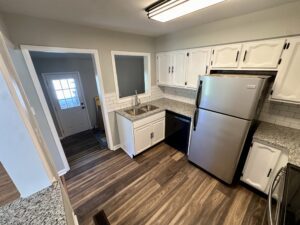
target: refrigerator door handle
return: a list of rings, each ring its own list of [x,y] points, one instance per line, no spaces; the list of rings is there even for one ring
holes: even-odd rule
[[[200,82],[197,93],[196,100],[196,107],[199,108],[201,100],[202,90],[202,85],[203,81],[201,79]]]
[[[195,111],[194,115],[193,124],[193,130],[196,131],[197,124],[198,122],[199,110],[198,107]]]

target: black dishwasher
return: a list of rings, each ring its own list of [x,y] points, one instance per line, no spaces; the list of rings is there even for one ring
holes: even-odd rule
[[[191,118],[172,112],[168,111],[166,111],[166,122],[165,139],[165,143],[166,143],[172,147],[186,154],[188,150],[189,140],[190,130]]]

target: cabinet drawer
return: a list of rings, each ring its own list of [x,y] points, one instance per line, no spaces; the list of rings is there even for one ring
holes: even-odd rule
[[[133,122],[133,127],[136,128],[143,126],[147,124],[152,123],[152,122],[162,118],[165,117],[165,111],[163,111],[145,118],[137,121]]]

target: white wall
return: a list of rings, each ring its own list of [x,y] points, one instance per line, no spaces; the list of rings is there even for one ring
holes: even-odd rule
[[[119,51],[144,52],[151,53],[151,81],[152,85],[156,84],[155,63],[155,52],[154,39],[151,37],[99,29],[50,20],[12,14],[3,14],[4,21],[8,28],[9,33],[14,44],[18,45],[22,44],[61,47],[97,49],[100,57],[101,75],[103,78],[105,93],[115,93],[115,88],[112,64],[111,51]],[[21,81],[28,84],[27,92],[31,95],[30,100],[33,107],[40,107],[37,95],[33,89],[28,87],[33,87],[32,81],[26,77]],[[109,115],[111,123],[110,123],[113,139],[113,145],[118,145],[118,132],[115,128],[114,116],[111,112]],[[49,127],[44,127],[45,131],[49,133]]]
[[[59,150],[56,144],[47,121],[46,116],[41,105],[36,91],[31,78],[24,59],[23,55],[19,49],[14,49],[10,52],[13,62],[18,74],[26,95],[30,103],[31,107],[33,107],[35,112],[35,117],[38,123],[41,134],[48,148],[48,150],[53,160],[56,171],[61,171],[65,169],[64,164],[60,155],[58,154]]]
[[[33,57],[33,62],[39,79],[42,87],[44,91],[46,99],[57,129],[60,133],[58,124],[56,119],[55,114],[48,95],[47,91],[45,87],[43,78],[42,73],[68,72],[79,72],[82,83],[84,95],[86,102],[86,106],[88,110],[89,116],[91,120],[92,127],[96,126],[96,108],[95,104],[94,97],[98,96],[98,93],[96,83],[96,78],[95,80],[96,75],[94,69],[94,65],[92,57],[86,58],[80,58],[80,56],[76,57],[77,56],[71,57],[63,57],[57,58]]]
[[[164,51],[197,47],[204,46],[243,41],[276,37],[283,36],[300,34],[300,1],[295,2],[268,9],[244,15],[210,23],[190,28],[162,36],[156,39],[156,52]]]
[[[36,149],[25,125],[10,94],[1,72],[0,73],[0,103],[1,107],[0,116],[0,160],[19,191],[22,197],[26,197],[50,185],[51,183]]]
[[[249,14],[219,21],[194,27],[162,36],[156,39],[156,52],[190,48],[236,42],[248,41],[249,40],[263,39],[300,34],[300,1],[287,4],[272,8]],[[267,98],[263,107],[263,110],[260,117],[260,120],[281,125],[300,129],[300,107],[291,104],[270,102]],[[193,103],[195,98],[195,92],[176,88],[170,88],[166,87],[163,88],[165,97],[171,98],[189,103]]]
[[[12,42],[18,45],[22,44],[60,47],[83,48],[97,49],[99,53],[101,67],[104,84],[105,93],[110,93],[115,91],[114,78],[113,73],[111,53],[112,50],[119,51],[145,52],[149,53],[155,53],[154,39],[151,37],[101,29],[57,21],[13,14],[3,14],[4,21],[7,26]],[[151,62],[152,78],[152,84],[156,84],[155,71],[155,56],[152,54]]]
[[[7,27],[3,19],[3,17],[1,13],[0,16],[0,30],[3,35],[8,39],[10,38]]]

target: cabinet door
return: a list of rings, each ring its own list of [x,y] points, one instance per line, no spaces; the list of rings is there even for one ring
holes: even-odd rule
[[[157,69],[158,83],[161,84],[170,85],[172,76],[171,75],[171,66],[172,68],[171,61],[171,55],[166,53],[167,54],[162,53],[157,55],[157,61],[156,63]]]
[[[266,193],[267,191],[266,189],[270,181],[270,177],[272,177],[272,173],[275,167],[280,155],[281,151],[277,149],[258,143],[254,142],[249,152],[243,172],[243,177],[242,175],[241,180],[257,189],[262,191]]]
[[[173,85],[179,87],[184,87],[185,85],[186,79],[185,75],[186,69],[186,52],[184,51],[180,51],[172,53],[172,65],[171,69]]]
[[[233,45],[229,45],[217,46],[213,48],[212,57],[212,63],[211,67],[214,68],[237,68],[240,55],[241,48],[242,44],[231,44]]]
[[[161,141],[165,138],[165,118],[162,119],[153,123],[152,126],[153,131],[152,132],[152,145],[153,145]]]
[[[134,136],[135,148],[136,154],[137,154],[150,147],[151,147],[152,143],[151,136],[152,130],[152,126],[151,124],[138,128],[137,127],[134,131]]]
[[[285,101],[298,104],[300,103],[300,77],[299,73],[300,69],[300,40],[299,36],[294,38],[289,38],[287,41],[287,47],[284,51],[282,57],[282,62],[279,66],[277,75],[274,83],[272,97],[271,95],[271,100],[276,100]]]
[[[209,69],[210,58],[211,48],[198,48],[200,49],[191,50],[188,52],[187,71],[187,75],[186,73],[187,79],[187,87],[196,89],[197,88],[198,80],[198,76],[201,75],[205,75],[209,73],[208,69]]]
[[[245,69],[246,68],[250,68],[250,69],[254,68],[259,69],[276,69],[278,65],[279,60],[283,50],[283,47],[285,43],[285,39],[278,39],[276,40],[271,40],[252,42],[247,43],[243,44],[243,51],[242,51],[240,67]]]

